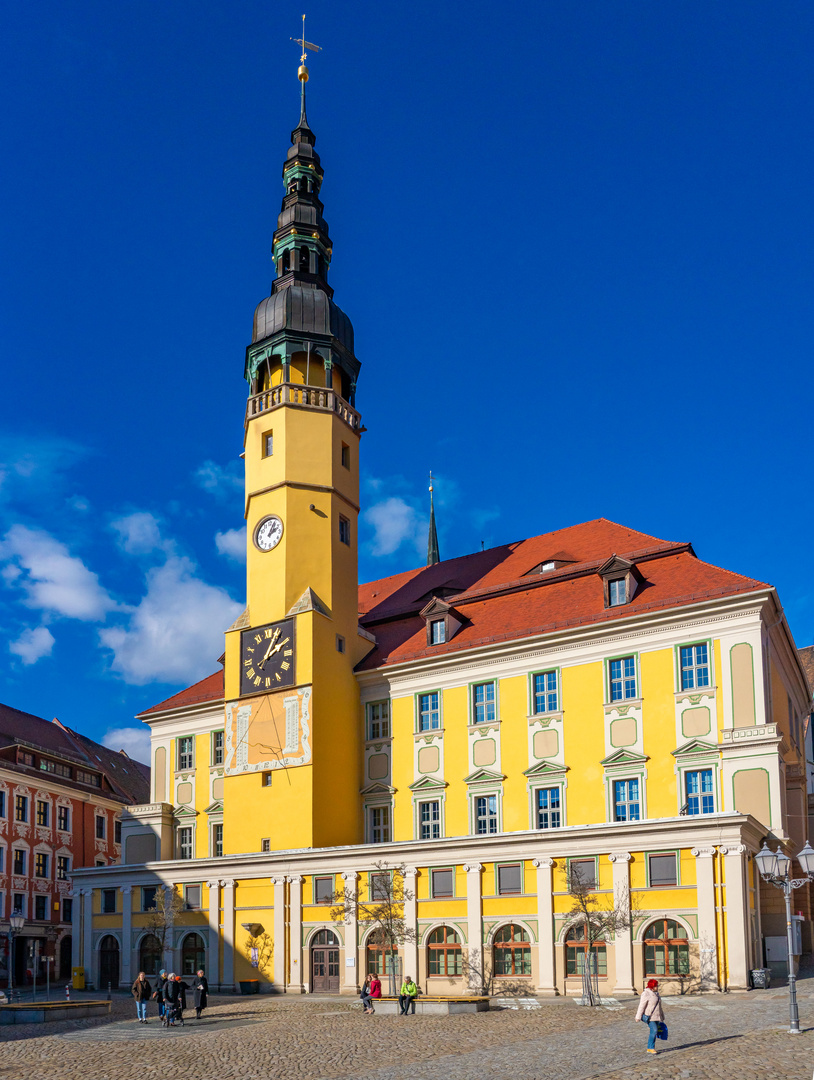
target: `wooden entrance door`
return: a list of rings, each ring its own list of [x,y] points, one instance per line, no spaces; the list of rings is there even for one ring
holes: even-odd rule
[[[316,935],[313,941],[311,951],[311,992],[316,993],[335,993],[339,991],[339,977],[340,973],[339,958],[339,941],[331,931],[323,930]]]
[[[103,938],[100,944],[99,957],[99,990],[107,990],[109,984],[114,989],[118,988],[119,982],[119,948],[117,940],[109,934]]]

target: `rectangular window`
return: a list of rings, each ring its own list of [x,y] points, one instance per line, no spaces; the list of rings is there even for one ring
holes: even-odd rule
[[[440,711],[439,692],[434,692],[427,694],[419,695],[419,731],[436,730],[440,729]]]
[[[333,877],[318,877],[314,879],[314,904],[327,905],[333,903],[334,891],[334,881]]]
[[[61,831],[70,831],[70,808],[65,806],[58,806],[58,829]]]
[[[40,758],[40,770],[64,777],[70,778],[72,775],[72,771],[71,767],[63,764],[46,759]]]
[[[48,897],[40,895],[35,896],[35,912],[34,917],[36,921],[45,921],[48,916],[47,906],[48,902]]]
[[[49,859],[48,853],[38,852],[35,855],[35,877],[43,879],[48,877]]]
[[[336,648],[339,653],[345,653],[345,640],[344,636],[337,634],[336,637]]]
[[[106,818],[102,815],[96,815],[95,822],[95,834],[97,839],[104,839],[106,835]]]
[[[100,787],[100,780],[98,775],[77,768],[76,775],[77,781],[86,785],[96,787]]]
[[[193,831],[191,827],[180,827],[178,830],[178,858],[183,859],[193,859]]]
[[[40,770],[53,773],[55,770],[55,763],[47,759],[40,758]]]
[[[6,795],[5,791],[0,791],[0,818],[6,818]]]
[[[5,847],[0,846],[0,874],[5,873]]]
[[[431,870],[431,894],[433,898],[439,898],[452,897],[454,894],[454,871],[450,869]]]
[[[351,542],[350,533],[350,520],[340,515],[339,522],[339,536],[340,542],[349,546]]]
[[[13,874],[16,876],[24,876],[26,872],[26,852],[23,850],[15,849],[13,853]]]
[[[201,906],[201,886],[197,884],[195,885],[189,885],[185,886],[185,892],[184,896],[185,902],[185,906],[187,910],[199,910]]]
[[[369,819],[370,841],[373,843],[380,843],[389,842],[390,838],[390,816],[389,807],[374,807],[369,809]]]
[[[28,796],[16,795],[15,800],[15,820],[18,822],[28,822]]]
[[[557,672],[553,670],[534,675],[534,713],[544,713],[557,711],[559,706],[558,699]]]
[[[632,821],[640,819],[639,779],[614,780],[614,820],[619,821]]]
[[[367,709],[367,740],[377,740],[389,738],[390,734],[389,721],[389,701],[368,704]]]
[[[419,805],[419,819],[420,839],[425,840],[438,839],[440,836],[440,803],[437,799],[432,801],[422,802]]]
[[[36,807],[36,825],[43,827],[48,827],[50,819],[50,808],[48,803],[41,800],[37,800]]]
[[[714,797],[712,769],[687,771],[686,776],[687,815],[696,815],[714,813]]]
[[[476,833],[480,835],[496,834],[498,832],[497,795],[480,796],[475,799]]]
[[[71,923],[72,921],[73,902],[71,898],[65,898],[62,903],[62,921],[65,923]]]
[[[273,432],[270,431],[263,434],[263,456],[268,457],[273,456]]]
[[[677,863],[676,854],[648,855],[649,883],[652,887],[663,886],[677,886]]]
[[[178,771],[191,770],[194,766],[194,737],[182,737],[178,739]]]
[[[116,889],[101,889],[101,910],[102,914],[112,914],[116,913]]]
[[[224,731],[217,731],[212,733],[212,764],[215,766],[222,765],[224,758]]]
[[[341,463],[344,468],[349,469],[350,467],[350,447],[346,444],[342,443],[341,448]]]
[[[537,829],[559,828],[561,824],[561,793],[559,787],[538,789],[536,793],[536,809],[537,821],[536,825]]]
[[[25,894],[14,893],[12,903],[13,913],[25,914]]]
[[[261,838],[261,853],[269,853],[271,849],[270,842],[270,838]]]
[[[157,886],[149,886],[147,887],[142,887],[141,891],[142,903],[141,908],[144,913],[155,909],[156,905]]]
[[[473,719],[474,723],[494,722],[496,718],[495,701],[495,686],[493,682],[475,685],[473,689]]]
[[[637,698],[635,659],[634,655],[610,661],[610,685],[612,702]]]
[[[369,880],[370,896],[371,900],[387,900],[390,896],[390,887],[391,881],[389,873],[370,873]]]
[[[585,859],[583,860],[571,860],[569,863],[569,872],[581,885],[590,888],[596,888],[597,884],[596,877],[596,864],[594,859]]]
[[[70,869],[70,859],[66,856],[57,856],[57,880],[66,880]]]
[[[626,580],[623,578],[609,581],[609,606],[620,606],[626,603],[627,597]]]
[[[694,645],[680,648],[681,670],[681,689],[685,690],[706,687],[710,685],[709,671],[708,648],[706,643]]]
[[[432,620],[430,624],[431,636],[430,634],[431,645],[445,643],[446,639],[446,622],[443,618],[436,620]]]
[[[18,751],[18,763],[33,767],[35,763],[34,755],[32,753],[24,751]]]
[[[121,844],[122,838],[122,823],[121,819],[114,819],[114,843]]]
[[[223,854],[223,824],[215,824],[212,828],[212,853],[214,857],[221,857]]]
[[[514,864],[512,865],[502,865],[497,867],[497,891],[499,895],[516,895],[522,893],[521,868],[520,864]]]

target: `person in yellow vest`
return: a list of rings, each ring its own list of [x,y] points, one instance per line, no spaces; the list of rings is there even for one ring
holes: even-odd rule
[[[400,1015],[407,1015],[411,1006],[413,1015],[415,1015],[415,1000],[418,993],[418,987],[412,980],[411,975],[406,975],[400,991],[399,997]]]

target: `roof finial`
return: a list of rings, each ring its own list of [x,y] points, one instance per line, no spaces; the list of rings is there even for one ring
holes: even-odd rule
[[[305,23],[306,15],[302,14],[302,38],[298,39],[290,38],[302,47],[303,51],[300,60],[300,65],[298,69],[298,78],[301,83],[301,114],[298,128],[308,128],[306,113],[305,94],[305,85],[309,78],[309,72],[306,63],[308,50],[315,51],[321,51],[321,47],[306,40],[305,35]]]
[[[430,482],[429,486],[430,500],[430,517],[428,541],[428,548],[427,565],[431,566],[441,562],[440,558],[437,535],[434,508],[434,500],[433,495],[435,479],[430,471],[429,478]]]

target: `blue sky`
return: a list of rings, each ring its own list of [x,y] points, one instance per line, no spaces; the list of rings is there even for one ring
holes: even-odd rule
[[[776,585],[799,646],[814,641],[814,601],[808,568],[811,529],[809,404],[812,390],[814,6],[800,2],[603,2],[331,4],[309,6],[307,36],[325,48],[310,64],[309,117],[326,172],[322,194],[334,244],[331,283],[355,326],[364,434],[360,571],[363,581],[419,564],[426,549],[427,472],[435,472],[441,555],[449,557],[602,515],[662,538],[692,541],[700,557]],[[288,3],[7,1],[0,16],[6,106],[2,116],[0,339],[3,400],[0,461],[0,700],[139,752],[132,716],[217,667],[223,629],[242,607],[242,366],[254,307],[269,291],[271,238],[282,193],[280,169],[297,114],[299,8]]]

